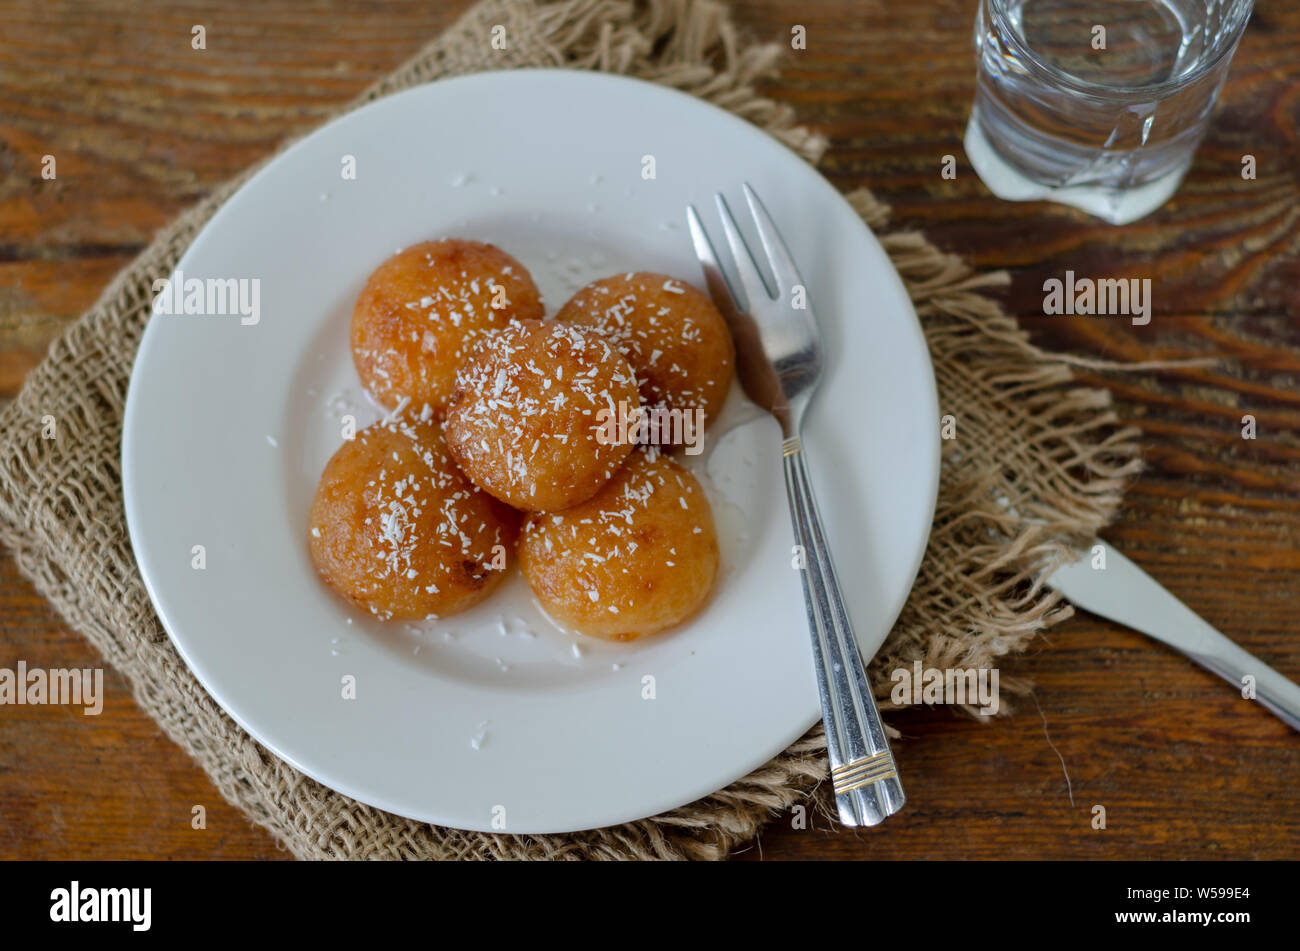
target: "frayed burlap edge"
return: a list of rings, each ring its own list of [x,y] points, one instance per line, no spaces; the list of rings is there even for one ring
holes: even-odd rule
[[[651,819],[572,835],[529,837],[472,833],[417,823],[359,804],[312,781],[264,750],[221,711],[181,661],[154,615],[132,556],[122,508],[119,463],[122,414],[131,365],[149,313],[152,280],[167,275],[199,229],[254,169],[250,169],[183,214],[110,283],[94,307],[66,330],[0,417],[0,538],[38,589],[131,682],[137,702],[202,766],[223,795],[299,858],[717,859],[755,835],[766,820],[804,798],[827,776],[820,726],[756,772],[709,797]],[[1134,430],[1119,428],[1104,391],[1076,387],[1066,362],[1037,350],[983,290],[1006,282],[1004,274],[979,274],[914,233],[891,232],[881,238],[911,292],[932,350],[943,413],[952,415],[957,438],[947,441],[934,532],[914,592],[871,670],[881,699],[888,698],[887,671],[920,659],[926,666],[989,666],[1071,611],[1037,581],[1044,563],[1091,536],[1111,518],[1138,463]],[[493,68],[555,66],[609,70],[670,85],[743,115],[815,162],[826,146],[823,138],[796,124],[790,109],[758,95],[753,85],[774,75],[780,47],[741,43],[721,3],[669,0],[635,5],[615,0],[486,0],[349,107],[436,78]],[[848,197],[874,231],[884,232],[888,210],[863,189]],[[494,26],[505,26],[506,50],[493,50],[488,40]],[[56,418],[58,438],[42,439],[41,419]]]

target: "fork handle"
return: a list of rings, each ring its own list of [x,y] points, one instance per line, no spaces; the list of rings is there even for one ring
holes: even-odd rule
[[[786,439],[783,445],[785,481],[796,541],[803,549],[804,566],[801,575],[828,748],[833,786],[840,821],[847,826],[876,825],[902,808],[905,800],[896,765],[864,670],[822,526],[800,438],[796,435]]]

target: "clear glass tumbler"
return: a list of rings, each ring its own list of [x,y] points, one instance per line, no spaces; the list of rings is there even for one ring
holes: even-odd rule
[[[978,71],[976,96],[965,138],[965,150],[981,179],[999,197],[1011,200],[1047,199],[1073,205],[1118,225],[1138,219],[1163,204],[1177,188],[1206,129],[1238,41],[1250,15],[1254,0],[981,0],[975,30]]]

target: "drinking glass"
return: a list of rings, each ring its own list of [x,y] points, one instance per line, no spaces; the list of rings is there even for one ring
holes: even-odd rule
[[[1250,15],[1254,0],[980,0],[975,30],[978,71],[976,95],[963,144],[979,177],[999,197],[1011,200],[1049,199],[1078,207],[1117,225],[1136,220],[1163,204],[1177,188],[1206,129],[1238,41]]]

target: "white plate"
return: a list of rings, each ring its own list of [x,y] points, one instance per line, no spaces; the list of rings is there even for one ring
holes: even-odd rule
[[[441,81],[383,99],[322,128],[272,161],[221,208],[178,263],[185,279],[259,279],[261,318],[153,315],[133,369],[123,434],[123,483],[130,536],[153,603],[181,655],[216,701],[251,735],[303,772],[359,801],[418,820],[475,830],[544,834],[604,826],[658,813],[718,790],[775,755],[818,720],[819,711],[783,487],[777,427],[732,392],[727,435],[715,423],[707,466],[724,552],[724,574],[708,607],[676,632],[640,645],[618,646],[566,636],[541,618],[520,578],[470,613],[410,630],[352,611],[317,580],[307,551],[307,514],[320,470],[341,441],[340,415],[375,419],[352,370],[347,331],[351,307],[369,272],[398,247],[446,235],[493,241],[534,273],[552,315],[573,289],[596,277],[632,269],[665,271],[700,285],[683,212],[694,201],[714,229],[711,195],[723,189],[740,208],[739,183],[750,181],[767,204],[801,266],[825,336],[829,367],[805,430],[817,489],[863,653],[873,656],[904,603],[927,542],[938,481],[938,408],[927,348],[906,292],[875,238],[837,192],[805,162],[748,123],[688,96],[652,84],[588,72],[510,71]],[[348,676],[355,678],[355,700],[342,697]],[[354,157],[356,179],[342,177]]]

